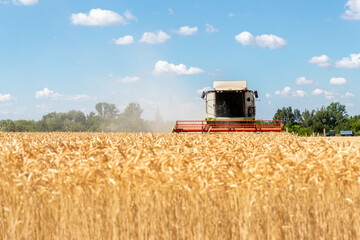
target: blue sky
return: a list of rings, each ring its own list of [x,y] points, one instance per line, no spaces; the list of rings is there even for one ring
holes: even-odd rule
[[[255,0],[239,1],[147,1],[81,0],[77,1],[61,0],[0,0],[0,119],[40,119],[42,115],[52,111],[63,112],[74,109],[90,113],[98,102],[114,103],[122,110],[131,102],[138,102],[144,110],[143,117],[153,120],[156,108],[160,109],[162,117],[167,120],[186,119],[203,119],[205,115],[204,101],[200,97],[200,89],[211,87],[213,80],[247,80],[249,89],[258,90],[257,119],[272,119],[276,109],[288,106],[301,109],[315,109],[335,101],[346,104],[349,115],[359,114],[360,64],[360,0],[276,1]]]

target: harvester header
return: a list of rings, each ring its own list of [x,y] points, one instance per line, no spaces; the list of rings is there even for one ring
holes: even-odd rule
[[[213,89],[203,92],[202,97],[206,102],[206,116],[205,120],[195,121],[177,121],[173,132],[267,132],[282,131],[282,121],[274,120],[255,120],[256,111],[255,102],[256,98],[258,98],[258,92],[247,89],[247,81],[214,81],[213,85]]]

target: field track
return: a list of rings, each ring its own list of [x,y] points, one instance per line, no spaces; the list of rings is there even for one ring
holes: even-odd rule
[[[179,134],[72,133],[0,133],[0,239],[360,239],[360,138],[348,138],[298,137],[284,133]]]

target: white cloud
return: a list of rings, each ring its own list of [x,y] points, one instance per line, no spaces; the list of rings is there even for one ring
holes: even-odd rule
[[[71,18],[72,22],[72,24],[76,25],[97,26],[105,26],[119,24],[125,25],[127,23],[122,16],[115,12],[108,10],[103,10],[98,8],[96,9],[92,9],[88,14],[86,13],[82,13],[72,14]]]
[[[263,48],[275,49],[284,47],[287,43],[288,42],[284,39],[280,37],[276,36],[272,34],[265,34],[257,36],[254,37],[250,32],[245,31],[235,36],[236,41],[243,45],[244,46],[249,46],[249,45],[253,46],[257,46]]]
[[[281,91],[279,90],[275,91],[275,95],[279,95],[288,96],[290,94],[291,90],[291,88],[287,86]]]
[[[175,65],[166,61],[163,61],[159,60],[155,65],[155,69],[153,70],[153,74],[156,75],[164,74],[168,73],[169,74],[186,75],[199,74],[205,72],[201,69],[196,67],[190,67],[188,70],[187,67],[183,64]]]
[[[117,81],[121,83],[127,83],[136,82],[140,80],[140,77],[136,76],[126,76],[122,78],[119,78]]]
[[[329,67],[333,65],[334,67],[339,68],[360,68],[360,53],[358,54],[350,54],[350,57],[345,57],[341,59],[336,61],[334,65],[332,64],[332,60],[327,56],[326,55],[316,56],[312,57],[308,62],[311,63],[316,64],[320,67]]]
[[[172,8],[168,8],[168,11],[169,15],[173,15],[174,13],[173,9]]]
[[[300,98],[305,97],[309,95],[304,91],[302,90],[298,90],[292,91],[290,87],[286,86],[283,90],[279,90],[275,91],[275,95],[282,96],[287,96],[298,97],[302,97]],[[268,97],[267,94],[266,97]]]
[[[346,92],[345,95],[342,96],[342,98],[351,98],[356,96],[352,93],[348,92]]]
[[[350,54],[350,57],[345,57],[340,60],[336,61],[335,66],[335,67],[340,68],[360,68],[360,53],[358,54]]]
[[[315,83],[312,81],[314,80],[306,79],[305,77],[301,77],[297,79],[296,80],[296,84],[299,85],[306,85]]]
[[[34,5],[38,4],[38,0],[13,0],[14,4],[20,4],[28,6],[29,5]]]
[[[35,98],[40,99],[63,100],[61,101],[85,101],[96,100],[96,97],[90,96],[85,94],[67,95],[60,94],[53,91],[47,88],[43,88],[45,89],[37,91],[35,93]]]
[[[4,5],[8,4],[8,1],[0,1],[0,5]]]
[[[179,35],[186,36],[188,36],[196,34],[198,30],[198,28],[196,27],[183,26],[181,27],[177,30],[175,30],[175,33]]]
[[[217,32],[219,32],[219,29],[217,29],[211,25],[209,24],[205,24],[206,26],[206,32],[212,33]]]
[[[297,97],[301,97],[302,98],[308,96],[308,95],[305,91],[301,90],[297,90],[293,92],[292,95],[292,96]]]
[[[47,88],[43,88],[45,89],[37,91],[35,93],[35,97],[39,99],[42,98],[52,98],[57,97],[60,95],[51,90]]]
[[[4,102],[12,100],[12,98],[11,94],[0,94],[0,102]]]
[[[205,87],[201,89],[199,89],[195,92],[199,95],[202,95],[202,92],[211,90],[212,88],[209,86]]]
[[[316,89],[312,92],[312,95],[322,95],[324,92],[324,90],[318,88]]]
[[[271,94],[267,93],[266,94],[266,98],[271,98],[273,96]]]
[[[273,103],[270,101],[268,101],[268,105],[271,105]]]
[[[140,42],[144,42],[150,44],[156,44],[163,43],[171,38],[169,35],[164,32],[160,30],[159,30],[155,33],[151,32],[147,32],[143,33],[142,37],[140,40]]]
[[[280,48],[284,47],[287,43],[286,40],[280,37],[270,34],[271,35],[266,34],[262,34],[264,35],[256,36],[255,39],[256,45],[263,48],[268,48],[273,49]]]
[[[334,77],[330,79],[330,84],[335,85],[342,85],[347,83],[347,80],[344,78],[339,77],[337,78]]]
[[[345,5],[346,11],[345,9],[345,13],[342,16],[343,19],[350,20],[360,20],[360,0],[349,0]]]
[[[329,92],[318,88],[314,90],[311,95],[317,96],[319,95],[323,95],[326,99],[330,99],[334,98],[334,94],[333,92]]]
[[[133,43],[134,42],[134,38],[130,35],[126,35],[126,36],[118,38],[119,39],[114,39],[111,41],[118,45],[128,45]]]
[[[127,20],[132,20],[137,21],[137,17],[133,16],[131,12],[128,10],[126,11],[125,11],[124,15]]]
[[[324,55],[319,56],[315,56],[311,58],[308,62],[313,64],[317,64],[320,67],[329,67],[331,66],[331,62],[332,62],[330,58],[326,55],[322,54]]]
[[[334,93],[332,92],[324,91],[323,93],[326,99],[330,99],[334,98]]]
[[[234,13],[230,12],[229,14],[228,12],[228,17],[234,17],[236,15]]]
[[[346,103],[345,106],[348,107],[354,107],[356,105],[352,103]]]
[[[247,31],[243,32],[235,36],[236,41],[242,44],[243,46],[254,45],[255,41],[254,43],[254,36],[249,32],[245,32]]]

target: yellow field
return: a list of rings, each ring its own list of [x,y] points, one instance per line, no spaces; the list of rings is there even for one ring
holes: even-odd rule
[[[359,189],[360,163],[360,145],[344,141],[340,142],[319,137],[303,138],[281,133],[191,134],[135,134],[85,133],[0,133],[0,239],[7,239],[360,239],[360,193]]]
[[[360,146],[360,137],[342,137],[338,136],[336,137],[327,137],[328,140],[337,142],[341,143],[343,142],[352,144],[354,146]]]

